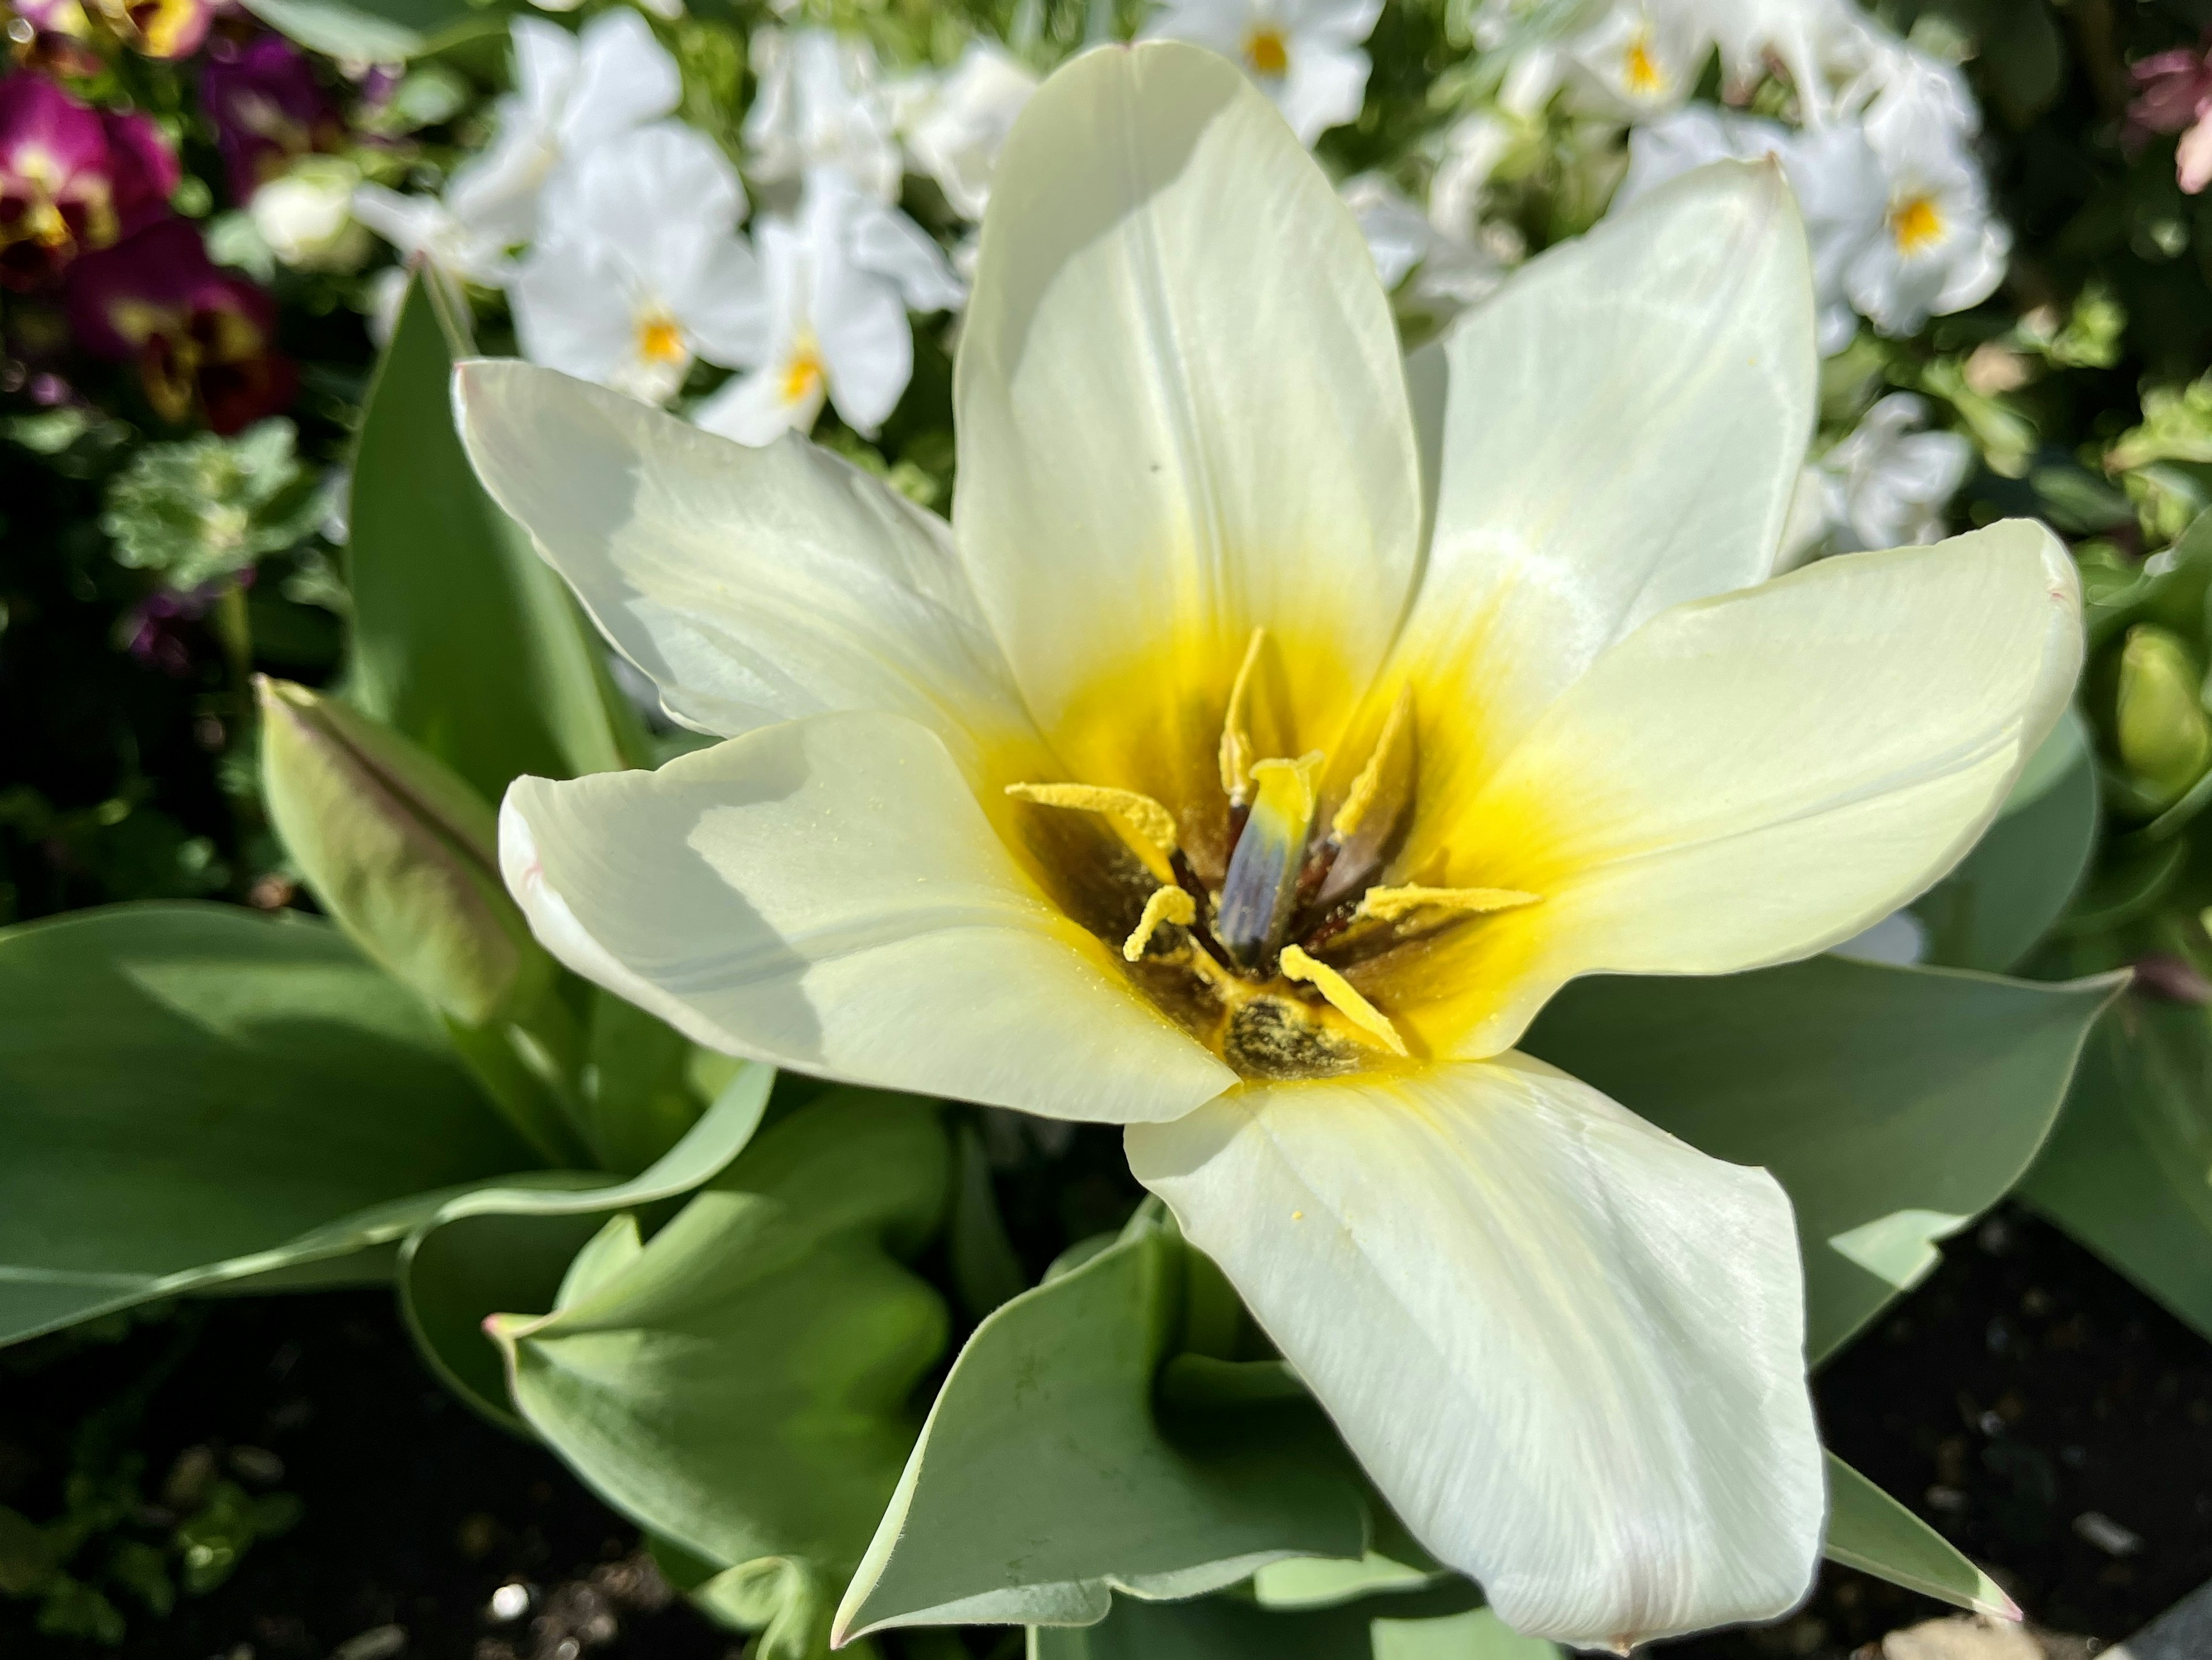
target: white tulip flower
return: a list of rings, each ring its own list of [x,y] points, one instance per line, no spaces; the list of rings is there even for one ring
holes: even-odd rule
[[[894,129],[889,91],[873,50],[865,40],[845,37],[822,27],[787,29],[770,26],[754,33],[750,62],[760,85],[742,129],[750,175],[765,183],[801,179],[813,168],[835,167],[870,194],[886,203],[897,201],[904,166]]]
[[[1855,428],[1808,469],[1807,500],[1792,530],[1797,556],[1812,550],[1840,552],[1933,543],[1946,533],[1944,512],[1973,464],[1973,446],[1965,436],[1953,432],[1925,430],[1929,406],[1918,396],[1898,392],[1876,401]]]
[[[509,288],[520,342],[529,360],[653,403],[665,402],[680,388],[695,357],[728,368],[756,361],[767,339],[769,312],[754,252],[734,234],[746,204],[736,171],[710,139],[680,123],[665,122],[611,139],[563,167],[545,188],[539,239]]]
[[[1419,356],[1420,437],[1388,301],[1351,212],[1264,98],[1218,57],[1155,44],[1084,54],[1041,88],[1000,157],[954,377],[960,473],[951,526],[796,437],[750,450],[528,364],[465,365],[458,408],[478,473],[682,721],[726,740],[653,771],[515,782],[502,807],[502,868],[540,939],[565,963],[712,1047],[827,1077],[1125,1127],[1132,1169],[1227,1276],[1412,1532],[1522,1632],[1606,1647],[1781,1613],[1804,1596],[1820,1554],[1826,1495],[1805,1373],[1802,1285],[1789,1200],[1770,1175],[1710,1158],[1513,1046],[1551,994],[1580,974],[1725,974],[1807,956],[1856,935],[1940,878],[1989,823],[2069,694],[2082,648],[2074,566],[2047,529],[2011,520],[1936,547],[1842,556],[1769,581],[1816,395],[1805,240],[1775,168],[1720,163],[1527,263]]]
[[[756,222],[755,238],[764,277],[768,315],[760,349],[744,361],[747,370],[699,406],[695,419],[708,430],[749,445],[767,445],[786,431],[811,429],[826,399],[853,429],[871,435],[895,408],[911,376],[913,342],[908,313],[945,310],[960,304],[963,293],[938,247],[910,219],[872,198],[835,168],[810,173],[796,218],[764,215]]]
[[[915,169],[935,180],[954,211],[969,221],[981,220],[997,159],[1016,119],[1038,86],[1036,76],[1003,47],[980,38],[969,43],[957,64],[949,72],[925,71],[892,90],[896,121]]]
[[[1359,112],[1371,64],[1362,47],[1380,17],[1382,0],[1167,0],[1141,31],[1142,38],[1185,41],[1206,46],[1240,64],[1276,105],[1304,144],[1310,147],[1326,130],[1353,120]]]
[[[680,70],[641,16],[626,8],[603,14],[575,35],[557,25],[520,16],[510,24],[515,64],[515,90],[498,101],[498,133],[488,150],[456,170],[441,198],[400,194],[379,185],[362,185],[355,194],[356,217],[408,255],[422,255],[459,276],[496,285],[512,275],[509,251],[535,235],[541,189],[560,162],[673,112],[681,96]]]

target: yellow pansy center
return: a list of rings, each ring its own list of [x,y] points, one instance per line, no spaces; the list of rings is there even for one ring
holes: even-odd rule
[[[682,331],[675,321],[660,313],[641,318],[637,327],[637,349],[640,356],[647,362],[659,366],[681,365],[690,356]]]
[[[1541,896],[1514,888],[1445,885],[1413,879],[1442,866],[1438,856],[1407,859],[1419,773],[1412,692],[1401,689],[1382,718],[1360,727],[1359,765],[1333,768],[1322,750],[1275,754],[1288,728],[1261,686],[1270,641],[1255,630],[1222,701],[1215,775],[1174,802],[1121,787],[1077,781],[1013,781],[1005,794],[1030,809],[1018,839],[1067,913],[1114,946],[1127,971],[1160,1007],[1245,1076],[1276,1079],[1328,1076],[1396,1062],[1413,1051],[1390,1006],[1441,944],[1496,914],[1536,903]]]
[[[1888,216],[1889,229],[1900,252],[1907,256],[1916,255],[1936,245],[1944,235],[1945,222],[1939,205],[1933,198],[1923,193],[1903,197],[1893,204]]]
[[[823,364],[816,350],[810,346],[803,346],[793,352],[785,366],[781,389],[783,401],[787,404],[795,404],[811,397],[821,387],[823,373]]]
[[[1286,37],[1279,27],[1271,24],[1260,24],[1252,27],[1246,35],[1244,45],[1245,62],[1252,73],[1264,77],[1279,78],[1287,73],[1288,54]]]
[[[1649,31],[1642,31],[1632,38],[1623,55],[1622,71],[1624,84],[1632,94],[1644,97],[1656,96],[1665,89],[1665,76],[1651,49]]]

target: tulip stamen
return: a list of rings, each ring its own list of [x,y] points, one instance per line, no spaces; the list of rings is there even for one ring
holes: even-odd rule
[[[1085,784],[1016,782],[1005,787],[1006,795],[1039,805],[1103,814],[1115,825],[1158,879],[1164,882],[1178,881],[1174,862],[1181,856],[1176,824],[1173,814],[1158,800],[1138,792]]]
[[[1540,903],[1542,896],[1519,890],[1407,885],[1370,888],[1359,901],[1354,915],[1384,921],[1395,921],[1419,909],[1431,908],[1466,915],[1484,915]]]
[[[1392,1053],[1402,1057],[1409,1054],[1407,1045],[1391,1021],[1353,987],[1339,971],[1314,958],[1296,944],[1285,946],[1279,959],[1280,974],[1286,979],[1313,985],[1328,1002],[1353,1025]]]
[[[1254,786],[1253,769],[1257,754],[1249,730],[1249,698],[1266,635],[1265,628],[1255,627],[1231,687],[1219,745],[1219,767],[1222,787],[1230,803],[1231,816],[1230,842],[1232,848],[1240,838],[1243,824],[1242,814],[1249,807]]]
[[[1139,923],[1121,946],[1123,959],[1134,964],[1143,958],[1155,933],[1164,926],[1175,925],[1188,928],[1197,919],[1197,906],[1192,896],[1182,887],[1164,885],[1156,889],[1147,899]]]

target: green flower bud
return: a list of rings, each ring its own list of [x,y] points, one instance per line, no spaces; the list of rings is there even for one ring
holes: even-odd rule
[[[2186,644],[2176,634],[2144,623],[2130,630],[2120,661],[2117,704],[2118,745],[2121,760],[2152,803],[2163,807],[2181,797],[2212,763],[2212,723],[2203,702],[2201,677]]]
[[[521,1005],[544,986],[551,965],[499,878],[494,810],[456,773],[412,742],[355,710],[295,684],[260,677],[257,684],[263,718],[262,757],[266,799],[275,827],[319,902],[369,958],[462,1025],[478,1026]]]

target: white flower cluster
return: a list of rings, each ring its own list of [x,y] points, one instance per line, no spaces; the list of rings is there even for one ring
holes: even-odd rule
[[[1554,102],[1577,119],[1627,127],[1628,166],[1607,210],[1618,211],[1669,179],[1713,160],[1774,158],[1792,187],[1807,228],[1818,299],[1820,350],[1832,356],[1851,344],[1863,319],[1884,336],[1910,336],[1934,317],[1974,306],[1993,292],[2006,271],[2011,234],[1994,216],[1974,149],[1980,112],[1958,70],[1891,33],[1849,0],[1484,0],[1475,22],[1478,42],[1506,61],[1496,110],[1465,118],[1446,146],[1433,189],[1431,214],[1448,225],[1479,214],[1481,192],[1515,123],[1533,123]],[[1808,468],[1792,531],[1796,556],[1936,539],[1943,533],[1942,511],[1969,467],[1972,447],[1955,434],[1920,431],[1928,410],[1919,399],[1900,394],[1879,402],[1859,427]],[[1780,119],[1692,100],[1697,82],[1717,52],[1728,104],[1748,104],[1766,82],[1783,90]]]
[[[764,29],[752,44],[760,88],[743,128],[744,169],[763,200],[756,214],[737,165],[712,138],[673,117],[682,94],[678,67],[637,12],[616,9],[575,33],[528,16],[512,24],[516,90],[499,105],[494,143],[453,173],[439,198],[363,186],[354,213],[400,249],[471,282],[507,291],[522,350],[532,361],[658,404],[676,397],[696,361],[738,372],[692,412],[701,426],[754,445],[811,425],[826,401],[855,431],[872,435],[896,406],[912,374],[910,313],[957,308],[964,287],[933,239],[897,207],[908,168],[934,177],[956,214],[979,218],[1000,143],[1036,82],[1009,53],[979,40],[952,70],[887,80],[866,45],[817,29]]]

